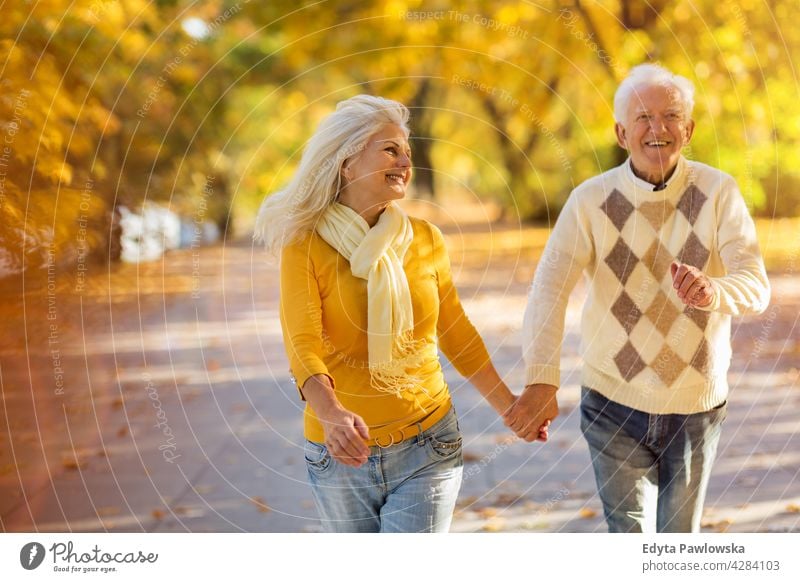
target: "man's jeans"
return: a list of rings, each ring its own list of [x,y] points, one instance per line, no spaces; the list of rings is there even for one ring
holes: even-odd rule
[[[583,387],[581,402],[581,428],[589,446],[599,493],[610,532],[699,532],[704,500],[726,410],[725,403],[710,411],[688,415],[674,414],[648,414],[611,401],[596,391]]]
[[[329,532],[448,532],[462,478],[462,441],[455,412],[452,408],[448,414],[430,428],[414,437],[386,448],[372,447],[367,461],[359,468],[348,466],[333,460],[324,444],[306,441],[305,454],[309,480],[324,529]]]

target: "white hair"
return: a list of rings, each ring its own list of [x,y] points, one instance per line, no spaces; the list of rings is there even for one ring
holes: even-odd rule
[[[614,115],[617,122],[624,124],[630,102],[636,91],[644,86],[660,85],[674,87],[680,95],[686,117],[690,119],[694,105],[694,86],[690,80],[682,76],[673,73],[664,67],[653,64],[642,64],[633,68],[617,89],[614,99]]]
[[[397,101],[369,95],[358,95],[337,104],[336,110],[324,119],[306,145],[298,167],[287,186],[267,197],[262,204],[256,222],[254,238],[264,243],[268,252],[276,256],[282,248],[313,229],[315,224],[325,209],[337,199],[341,185],[341,170],[344,163],[360,154],[372,136],[388,124],[399,125],[408,136],[409,110]]]

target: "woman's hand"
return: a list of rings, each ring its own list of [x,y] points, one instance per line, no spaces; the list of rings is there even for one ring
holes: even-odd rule
[[[344,464],[355,467],[360,467],[367,459],[369,455],[369,448],[365,442],[369,437],[369,431],[363,419],[358,415],[342,407],[335,395],[331,379],[327,375],[319,374],[310,377],[301,388],[303,395],[322,424],[325,436],[325,444],[334,459]]]
[[[319,419],[322,423],[325,435],[325,444],[332,457],[341,463],[355,467],[359,467],[366,462],[370,451],[365,441],[369,439],[369,430],[362,418],[338,405],[324,414],[318,414]]]

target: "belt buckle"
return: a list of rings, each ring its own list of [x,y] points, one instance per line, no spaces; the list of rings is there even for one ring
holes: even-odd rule
[[[375,440],[376,447],[377,446],[382,449],[386,449],[390,447],[394,444],[395,444],[394,434],[390,432],[389,436],[392,440],[386,445],[382,445],[377,437]]]
[[[395,444],[399,444],[405,440],[405,430],[408,428],[416,428],[420,433],[418,425],[414,425],[413,427],[409,427],[395,431],[389,434],[390,439],[391,439],[388,445],[380,445],[379,439],[375,439],[376,446],[382,449],[387,449]],[[398,438],[395,440],[395,434],[398,434]]]

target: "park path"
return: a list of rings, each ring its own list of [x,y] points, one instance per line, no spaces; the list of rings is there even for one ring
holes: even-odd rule
[[[0,528],[5,531],[319,531],[302,458],[301,404],[289,377],[278,321],[277,269],[246,242],[219,247],[177,251],[152,264],[89,267],[85,282],[68,272],[51,273],[37,282],[26,282],[26,294],[4,289],[0,351]],[[773,273],[774,302],[765,315],[735,323],[730,410],[709,492],[704,527],[707,531],[800,531],[800,331],[796,322],[800,305],[800,279]],[[517,442],[473,390],[445,363],[465,440],[465,477],[452,530],[554,532],[605,531],[587,451],[578,427],[578,326],[581,291],[576,291],[570,304],[563,365],[567,370],[560,400],[562,412],[546,445]],[[519,327],[534,263],[531,256],[487,249],[481,228],[448,234],[456,281],[467,311],[485,339],[496,364],[514,390],[522,386]]]

